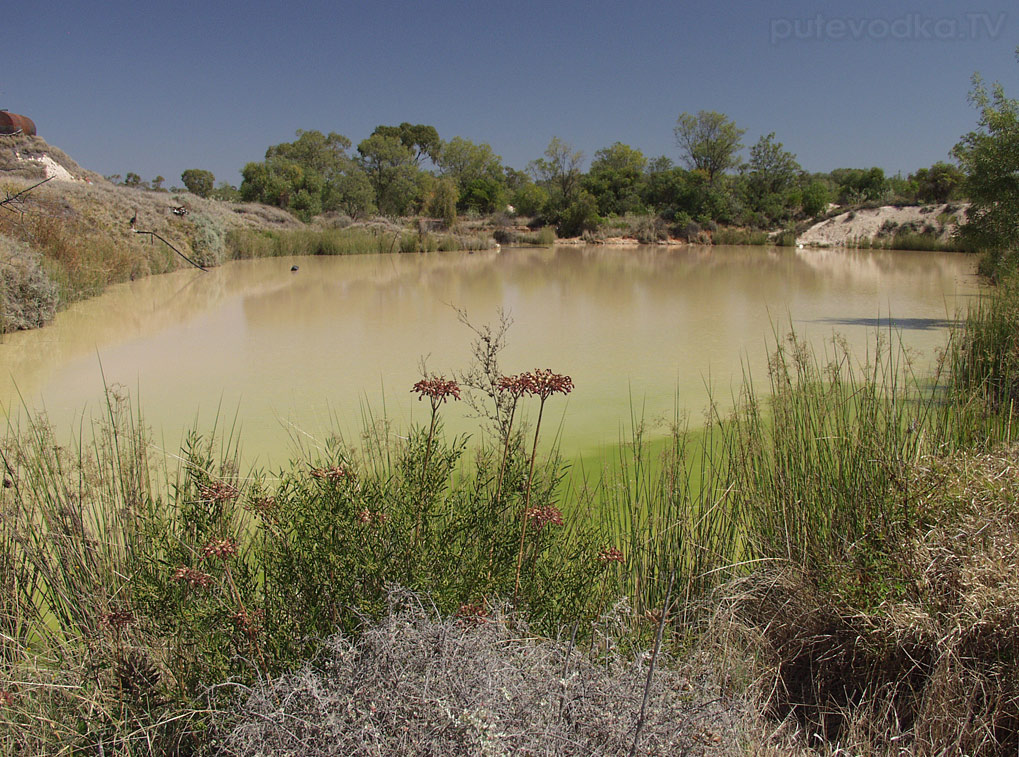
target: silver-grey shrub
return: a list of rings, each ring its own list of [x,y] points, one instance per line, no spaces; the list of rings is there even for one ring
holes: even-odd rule
[[[381,623],[368,626],[355,642],[338,635],[328,640],[317,662],[253,692],[236,710],[218,715],[224,754],[251,757],[258,755],[346,756],[367,755],[629,755],[642,702],[650,655],[625,655],[603,636],[581,646],[571,645],[569,633],[560,639],[537,639],[520,617],[496,612],[479,618],[476,607],[464,617],[442,619],[415,594],[400,591],[390,595],[390,613]],[[711,678],[659,659],[649,696],[645,722],[636,755],[732,753],[737,746],[745,710],[719,692]]]
[[[40,256],[23,244],[0,234],[0,333],[40,327],[52,319],[55,313],[58,299],[57,288],[42,268]]]

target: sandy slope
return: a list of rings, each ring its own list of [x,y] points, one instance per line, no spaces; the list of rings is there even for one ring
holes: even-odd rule
[[[952,215],[956,221],[962,221],[965,206],[944,204],[920,206],[885,206],[853,211],[840,214],[814,225],[797,238],[797,243],[804,246],[823,247],[845,246],[855,240],[872,239],[880,234],[883,226],[887,230],[892,223],[898,227],[912,224],[918,232],[929,226],[944,239],[955,232],[956,222],[949,220]]]

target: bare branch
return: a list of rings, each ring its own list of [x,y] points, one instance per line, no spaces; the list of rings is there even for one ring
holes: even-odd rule
[[[185,255],[177,248],[167,240],[156,232],[133,229],[134,232],[138,234],[145,234],[158,239],[169,247],[182,258],[195,267],[205,272],[209,272],[206,268]]]

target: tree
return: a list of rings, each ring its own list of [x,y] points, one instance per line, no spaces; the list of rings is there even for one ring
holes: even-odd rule
[[[201,169],[187,169],[181,174],[181,179],[188,191],[200,197],[208,197],[214,187],[215,178],[213,173],[209,171]]]
[[[883,169],[879,167],[873,167],[869,169],[842,168],[833,170],[830,175],[832,180],[839,186],[838,201],[843,204],[852,204],[867,201],[878,201],[886,194],[886,180]]]
[[[517,213],[526,216],[535,216],[541,213],[549,201],[548,191],[532,182],[520,183],[509,198]]]
[[[782,144],[776,141],[774,132],[760,138],[750,149],[750,160],[744,167],[744,194],[747,206],[757,215],[758,220],[768,224],[787,219],[791,214],[794,199],[791,195],[802,170],[794,155],[784,149]],[[801,204],[796,200],[795,205]]]
[[[412,152],[415,165],[419,166],[426,156],[433,162],[437,160],[441,151],[442,144],[437,131],[433,126],[421,124],[412,125],[406,121],[397,126],[378,125],[371,136],[391,137],[398,140],[401,144]]]
[[[306,221],[323,211],[322,200],[324,181],[319,173],[311,169],[307,169],[294,161],[278,157],[262,162],[252,162],[247,164],[242,171],[242,181],[240,189],[241,198],[246,201],[262,203],[288,209]]]
[[[219,200],[224,201],[237,202],[241,200],[241,194],[238,188],[222,180],[210,194],[210,197]]]
[[[140,187],[142,185],[142,181],[140,175],[136,173],[132,172],[128,172],[124,180],[124,185],[129,187],[136,188]]]
[[[612,146],[597,151],[588,173],[583,182],[584,187],[595,197],[600,214],[622,214],[640,209],[641,203],[640,196],[641,184],[647,161],[641,151],[616,141]]]
[[[554,202],[565,205],[572,201],[580,187],[581,167],[584,157],[582,152],[573,150],[570,145],[557,137],[553,137],[544,153],[544,157],[532,161],[527,168],[536,179],[545,184]]]
[[[375,201],[379,212],[388,215],[403,215],[417,199],[418,193],[417,176],[419,172],[414,153],[397,138],[376,133],[359,143],[357,149],[361,157],[360,163],[375,192]]]
[[[816,217],[826,211],[831,201],[831,193],[827,185],[823,182],[819,180],[815,180],[805,187],[802,193],[802,204],[803,212],[808,216],[812,218]]]
[[[291,143],[283,143],[269,147],[264,155],[267,161],[279,158],[294,162],[306,169],[314,170],[327,182],[333,180],[350,169],[353,161],[347,152],[353,143],[345,136],[332,131],[328,135],[316,130],[308,131],[296,130],[297,139]]]
[[[271,146],[266,150],[264,162],[245,165],[240,192],[243,199],[282,207],[306,219],[325,211],[340,210],[354,217],[374,210],[374,191],[357,161],[348,153],[352,143],[346,136],[333,132],[327,134],[314,130],[298,130],[296,141]]]
[[[151,182],[151,186],[153,190],[158,191],[163,191],[162,185],[165,181],[164,177],[158,174]]]
[[[454,181],[459,193],[458,203],[461,209],[472,209],[485,213],[493,212],[505,203],[505,175],[500,156],[496,154],[487,143],[476,144],[462,137],[455,137],[443,145],[436,161],[442,175]]]
[[[1019,245],[1019,100],[1007,98],[1001,84],[996,84],[989,90],[978,75],[973,78],[973,86],[969,98],[980,114],[977,129],[965,135],[953,149],[953,155],[959,162],[965,175],[964,189],[971,203],[965,224],[961,228],[963,239],[975,248],[986,252],[981,267],[984,272],[996,277],[1015,263],[1015,252]]]
[[[685,113],[680,114],[674,131],[675,139],[689,168],[706,172],[709,183],[713,184],[717,176],[738,164],[738,154],[742,147],[741,139],[746,130],[740,129],[723,114],[712,111],[699,111],[696,116]]]
[[[782,143],[776,142],[774,132],[762,137],[750,149],[750,159],[747,166],[748,179],[751,190],[761,196],[772,194],[784,194],[794,185],[802,170],[793,153],[784,150]]]
[[[443,177],[437,181],[427,204],[427,211],[430,216],[442,219],[447,229],[455,224],[457,215],[457,203],[459,195],[455,182],[451,178]]]
[[[916,184],[917,199],[922,202],[943,203],[947,202],[954,191],[962,185],[965,180],[965,174],[956,166],[939,160],[929,168],[921,168],[914,174],[909,179]]]

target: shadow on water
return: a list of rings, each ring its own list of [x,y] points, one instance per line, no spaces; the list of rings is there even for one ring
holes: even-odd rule
[[[935,318],[842,318],[828,317],[828,318],[813,319],[809,322],[831,324],[841,326],[858,326],[901,329],[906,330],[918,330],[922,331],[952,328],[961,322],[953,319]]]

